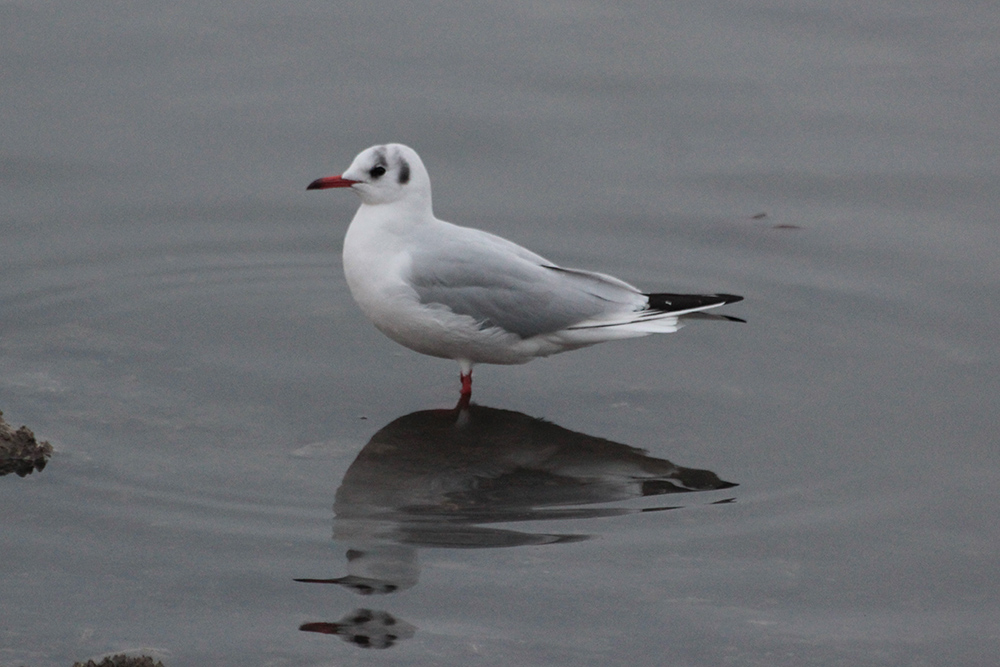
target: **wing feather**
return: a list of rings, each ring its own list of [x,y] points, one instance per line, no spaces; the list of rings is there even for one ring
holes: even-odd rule
[[[483,330],[496,327],[525,339],[568,330],[626,328],[644,332],[675,330],[679,325],[677,320],[705,310],[741,300],[738,296],[726,294],[695,295],[666,293],[646,294],[630,284],[605,274],[562,267],[510,241],[479,230],[447,224],[450,231],[418,246],[424,249],[412,256],[409,280],[422,304],[442,306],[457,314],[472,317]]]
[[[556,332],[610,312],[633,312],[644,307],[646,300],[639,290],[610,276],[572,269],[565,269],[508,241],[480,231],[473,240],[461,239],[415,254],[412,258],[410,281],[422,303],[443,305],[455,313],[473,317],[484,328],[497,327],[523,338]]]

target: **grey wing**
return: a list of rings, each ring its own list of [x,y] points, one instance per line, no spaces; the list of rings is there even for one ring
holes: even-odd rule
[[[588,272],[561,268],[533,255],[517,256],[502,248],[486,247],[462,247],[460,253],[441,250],[414,255],[410,279],[422,303],[443,305],[453,312],[474,318],[482,328],[498,327],[524,338],[559,331],[575,324],[601,316],[641,310],[647,299],[636,288],[610,277]]]

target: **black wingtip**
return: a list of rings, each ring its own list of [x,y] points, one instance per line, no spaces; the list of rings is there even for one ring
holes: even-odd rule
[[[728,294],[716,294],[715,297],[725,300],[722,302],[725,304],[735,303],[743,300],[745,298],[743,296]]]
[[[649,309],[666,313],[680,311],[696,311],[742,301],[742,296],[727,294],[686,294],[664,293],[653,293],[645,295],[649,298],[648,305]]]

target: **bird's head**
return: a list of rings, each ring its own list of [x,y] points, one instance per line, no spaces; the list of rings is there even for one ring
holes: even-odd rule
[[[364,204],[371,205],[389,204],[408,200],[417,206],[430,206],[431,193],[429,176],[418,154],[412,149],[402,144],[374,145],[358,154],[348,169],[338,176],[320,178],[312,182],[307,189],[320,189],[344,187],[350,188],[359,195]]]

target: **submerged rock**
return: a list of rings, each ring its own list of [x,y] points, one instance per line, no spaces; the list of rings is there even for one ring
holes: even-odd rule
[[[23,425],[15,431],[3,418],[3,414],[0,410],[0,476],[15,473],[22,477],[32,473],[36,470],[41,471],[45,466],[53,450],[51,445],[46,441],[38,442],[31,430]]]
[[[154,661],[150,656],[130,656],[123,654],[104,657],[99,663],[89,660],[85,663],[79,662],[74,663],[73,667],[164,667],[163,663],[159,661]]]

